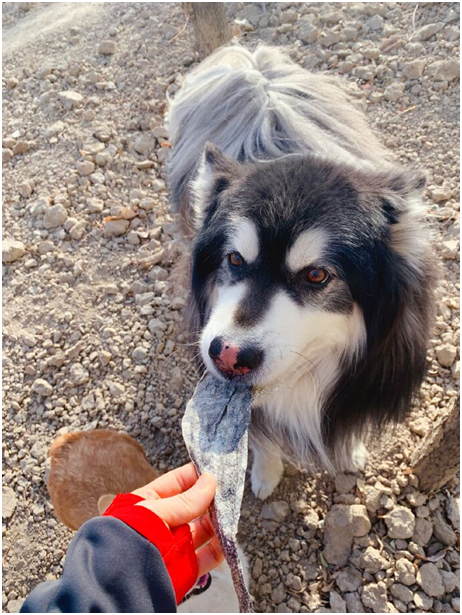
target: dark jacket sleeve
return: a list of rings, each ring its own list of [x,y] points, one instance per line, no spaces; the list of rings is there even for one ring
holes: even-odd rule
[[[111,613],[162,613],[176,612],[176,601],[173,586],[161,556],[156,547],[137,532],[118,519],[110,517],[99,517],[90,520],[81,527],[71,542],[65,560],[63,575],[60,580],[41,583],[26,599],[21,609],[21,613],[90,613],[94,612]]]

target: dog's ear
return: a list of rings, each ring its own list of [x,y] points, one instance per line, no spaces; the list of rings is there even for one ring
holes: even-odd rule
[[[195,224],[196,228],[201,226],[206,216],[207,211],[214,205],[216,206],[219,195],[227,189],[232,181],[239,176],[239,172],[241,165],[236,161],[223,154],[217,147],[210,143],[206,143],[197,171],[190,185],[191,201],[195,216]]]
[[[410,264],[414,263],[417,265],[421,263],[422,257],[427,251],[429,239],[428,229],[423,222],[425,211],[423,200],[423,192],[427,183],[427,178],[425,173],[418,169],[404,167],[391,172],[386,177],[381,200],[384,214],[389,225],[389,245],[396,253],[408,260]]]

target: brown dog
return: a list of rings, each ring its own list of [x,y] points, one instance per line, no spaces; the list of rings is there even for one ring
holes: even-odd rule
[[[117,493],[127,493],[143,486],[155,479],[159,474],[148,462],[142,447],[129,436],[108,430],[94,430],[85,432],[74,432],[58,437],[52,444],[49,451],[51,459],[51,469],[48,481],[48,488],[56,515],[60,521],[75,531],[86,521],[103,513]]]

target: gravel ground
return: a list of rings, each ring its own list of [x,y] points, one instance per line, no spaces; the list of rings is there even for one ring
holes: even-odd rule
[[[16,613],[27,593],[42,580],[58,578],[71,533],[55,520],[46,489],[47,448],[57,435],[74,430],[107,427],[127,432],[144,446],[152,463],[163,471],[187,460],[178,424],[197,377],[180,315],[187,294],[174,265],[185,249],[168,209],[163,164],[170,151],[160,145],[168,136],[163,126],[166,91],[174,92],[188,68],[195,63],[192,31],[178,3],[149,4],[145,3],[3,3],[3,213],[5,241],[2,248],[4,305],[3,388],[3,608]],[[341,75],[383,139],[403,163],[417,163],[429,171],[426,206],[442,265],[435,332],[428,355],[429,374],[406,425],[380,436],[365,472],[331,478],[290,469],[270,501],[258,502],[247,487],[244,500],[240,539],[251,561],[252,590],[258,612],[459,612],[458,481],[431,495],[419,491],[417,478],[408,472],[409,456],[458,394],[459,371],[459,287],[458,266],[459,208],[459,6],[455,3],[234,3],[229,11],[244,44],[252,45],[261,40],[288,46],[293,58],[307,68]]]

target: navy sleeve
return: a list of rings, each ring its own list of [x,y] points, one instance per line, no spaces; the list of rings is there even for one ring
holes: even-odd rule
[[[64,569],[61,579],[43,583],[33,590],[24,602],[20,613],[169,613],[176,612],[176,601],[172,584],[159,552],[150,542],[120,520],[109,517],[97,517],[84,524],[72,540],[65,558]]]

